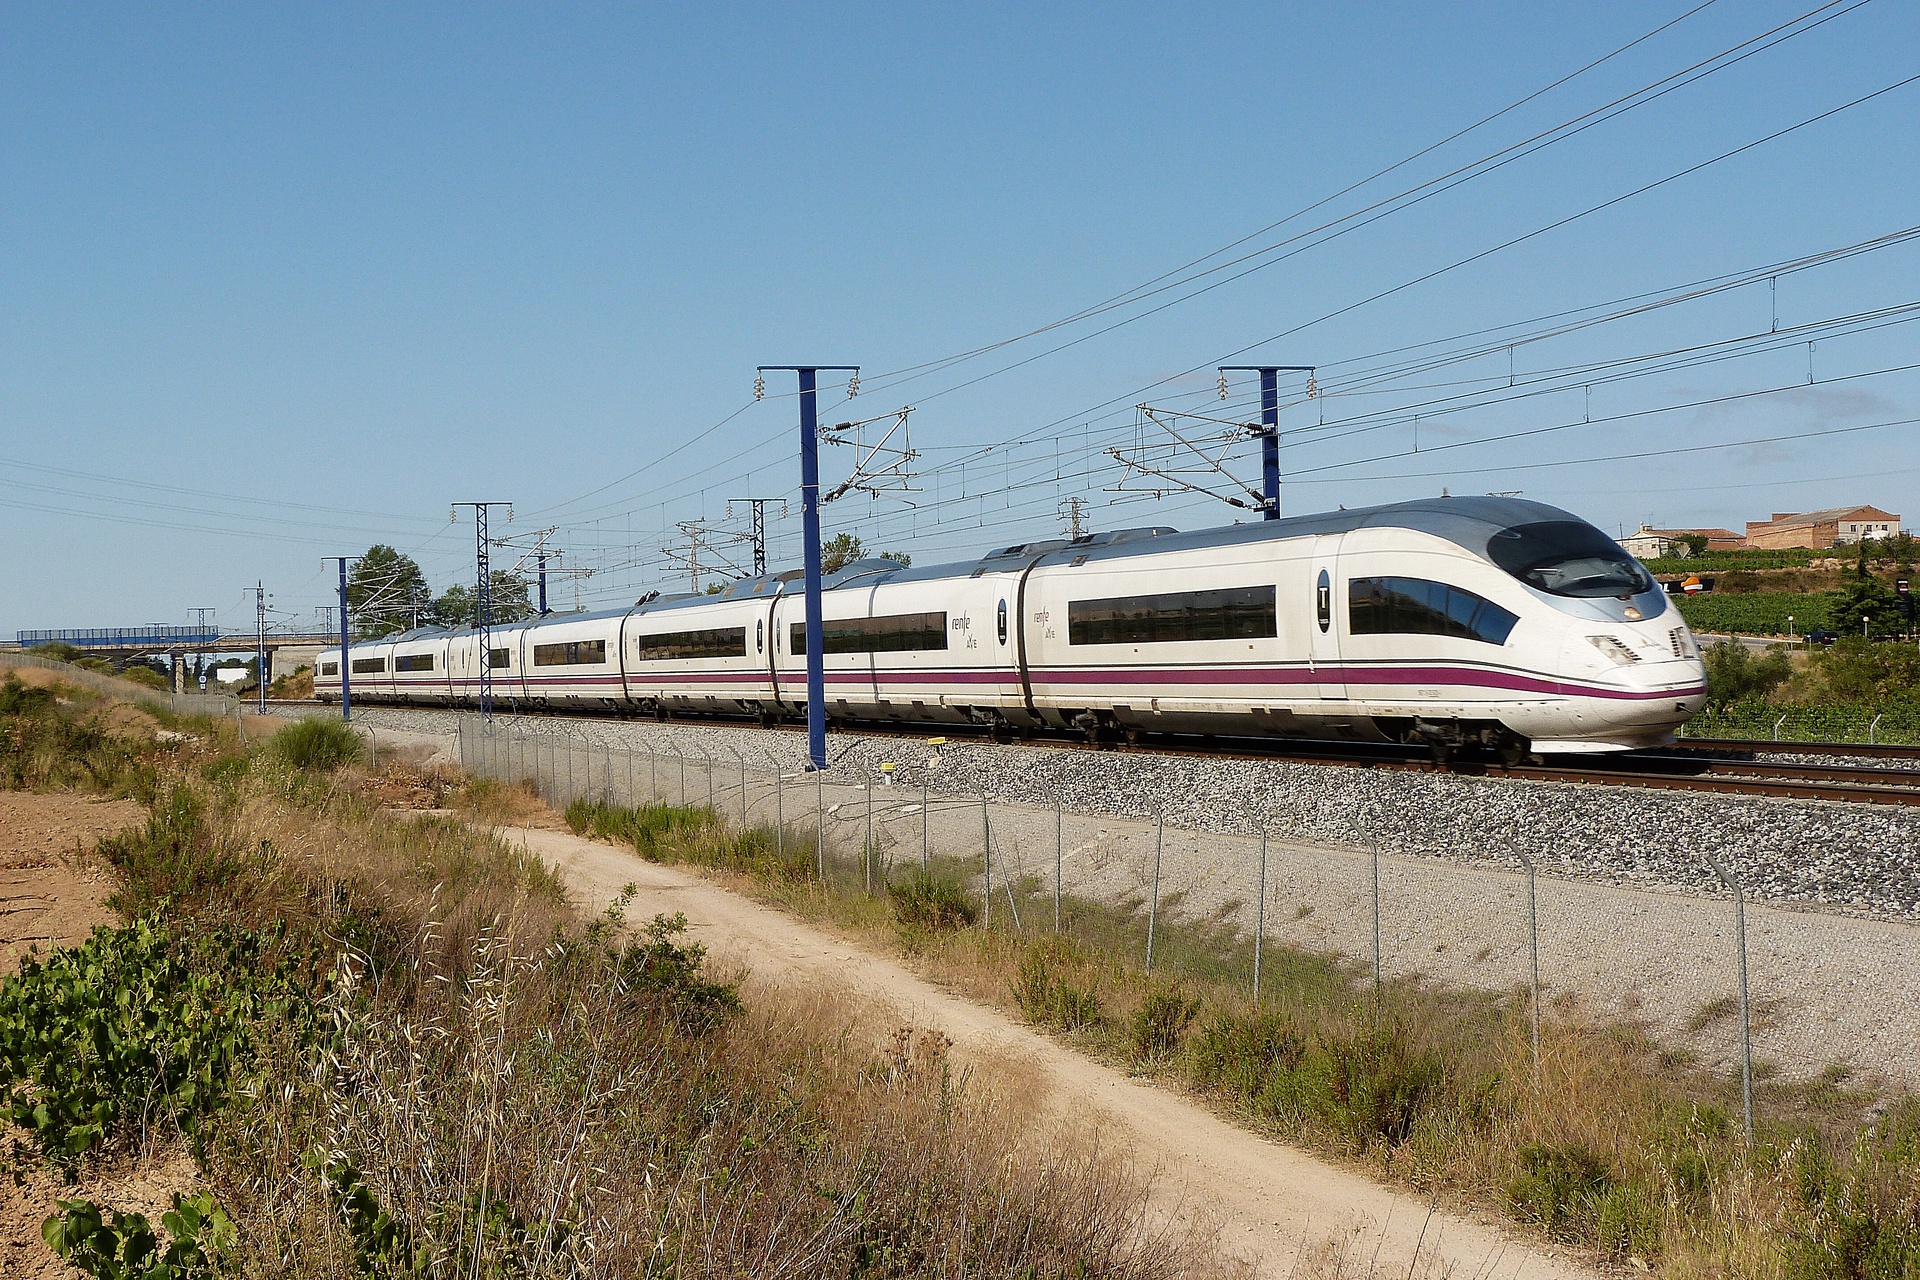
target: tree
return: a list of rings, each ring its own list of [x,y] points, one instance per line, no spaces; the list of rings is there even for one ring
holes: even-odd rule
[[[1696,533],[1682,533],[1674,540],[1685,549],[1681,555],[1688,557],[1703,555],[1707,550],[1709,543],[1708,535]]]
[[[430,615],[431,595],[425,576],[416,562],[387,544],[375,544],[356,562],[346,591],[354,632],[362,638],[377,637],[406,629]]]
[[[1898,608],[1898,598],[1894,590],[1884,582],[1870,574],[1860,573],[1849,578],[1842,586],[1829,613],[1830,625],[1840,636],[1884,638],[1899,633],[1904,624]]]
[[[490,626],[520,621],[532,615],[535,610],[529,598],[529,584],[525,578],[503,571],[494,571],[490,576],[491,596],[489,618]],[[472,627],[477,623],[474,587],[467,584],[455,584],[431,604],[426,616],[433,624],[454,628]]]
[[[823,542],[821,550],[821,570],[823,574],[832,574],[865,557],[862,541],[858,536],[848,533],[839,533]],[[911,565],[911,555],[893,550],[877,553],[878,558],[894,561],[905,567]]]
[[[821,571],[823,575],[835,573],[861,558],[863,554],[862,541],[855,535],[843,532],[835,535],[825,541],[821,548]]]

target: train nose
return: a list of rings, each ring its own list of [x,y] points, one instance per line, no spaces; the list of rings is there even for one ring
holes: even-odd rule
[[[1659,733],[1669,732],[1702,710],[1705,700],[1705,670],[1696,645],[1683,623],[1666,626],[1578,624],[1570,629],[1563,644],[1561,669],[1566,691],[1573,696],[1587,695],[1594,703],[1594,714],[1612,724],[1641,726]]]

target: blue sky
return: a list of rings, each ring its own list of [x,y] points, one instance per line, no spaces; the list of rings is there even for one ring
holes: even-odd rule
[[[661,549],[681,519],[727,520],[728,497],[795,493],[794,403],[780,377],[752,404],[756,364],[861,363],[861,398],[822,406],[831,422],[911,406],[917,494],[849,497],[827,508],[828,525],[931,562],[1058,531],[1061,500],[1085,497],[1093,526],[1217,524],[1245,514],[1206,499],[1129,493],[1107,448],[1160,439],[1132,405],[1244,420],[1250,384],[1214,397],[1214,362],[1320,364],[1327,396],[1306,403],[1288,386],[1285,509],[1296,512],[1437,493],[1521,490],[1601,522],[1728,525],[1780,511],[1867,500],[1920,521],[1915,427],[1873,425],[1920,417],[1920,377],[1907,313],[1835,322],[1920,301],[1920,242],[1911,241],[1543,341],[1515,341],[1509,394],[1505,352],[1369,381],[1369,356],[1501,325],[1516,340],[1539,317],[1855,245],[1920,223],[1920,83],[1907,86],[1332,319],[1318,319],[1920,73],[1920,15],[1899,0],[1844,1],[1813,29],[1484,176],[1148,316],[1140,303],[906,382],[885,375],[1021,334],[1158,277],[1398,162],[1686,13],[1693,5],[542,7],[7,6],[0,26],[0,529],[8,549],[0,629],[186,620],[198,605],[250,626],[241,590],[262,578],[289,620],[331,601],[321,558],[385,541],[417,554],[438,589],[471,575],[472,529],[447,523],[452,501],[512,500],[516,537],[548,525],[588,577],[555,589],[559,603],[614,604],[669,580]],[[1510,146],[1797,18],[1813,5],[1718,1],[1529,103],[1244,248],[1253,250]],[[1623,379],[1592,365],[1709,345],[1724,359]],[[797,560],[798,502],[772,524],[774,561]],[[1257,479],[1251,444],[1227,465]]]

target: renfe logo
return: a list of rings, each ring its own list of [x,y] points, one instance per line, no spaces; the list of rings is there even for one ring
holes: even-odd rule
[[[957,632],[963,632],[970,629],[970,618],[965,615],[956,615],[951,620],[951,629]]]

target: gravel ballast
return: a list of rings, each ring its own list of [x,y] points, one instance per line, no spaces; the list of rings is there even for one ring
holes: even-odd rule
[[[1739,880],[1748,898],[1890,919],[1920,921],[1920,809],[1383,770],[1266,758],[1246,759],[1090,750],[1070,745],[1000,744],[958,738],[932,749],[925,739],[835,732],[829,736],[830,780],[879,779],[883,762],[895,763],[897,780],[916,787],[926,775],[937,790],[1144,820],[1163,813],[1169,827],[1237,835],[1257,834],[1263,827],[1290,840],[1513,867],[1524,854],[1546,875],[1600,883],[1725,895],[1709,861],[1716,860]],[[498,717],[520,730],[621,749],[745,760],[753,768],[801,769],[807,761],[804,733],[721,722],[605,720],[562,716]],[[414,708],[357,707],[354,718],[368,725],[444,735],[461,718],[457,713]]]

